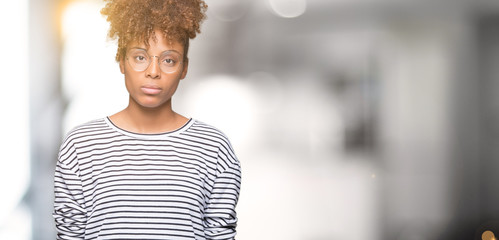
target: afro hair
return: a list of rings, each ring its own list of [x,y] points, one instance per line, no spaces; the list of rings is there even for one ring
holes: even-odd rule
[[[119,61],[125,57],[128,44],[141,41],[148,45],[148,40],[153,37],[156,29],[160,30],[169,41],[178,41],[184,45],[184,56],[186,59],[189,42],[189,39],[193,39],[200,31],[200,26],[202,22],[206,17],[207,4],[202,0],[104,0],[106,3],[105,7],[101,10],[101,14],[107,17],[107,21],[111,23],[108,35],[111,39],[118,39],[118,50],[116,56],[116,61]]]

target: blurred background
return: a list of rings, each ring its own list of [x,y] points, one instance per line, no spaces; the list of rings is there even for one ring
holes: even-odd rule
[[[229,135],[243,168],[243,182],[238,209],[238,239],[339,240],[361,239],[384,240],[480,239],[484,231],[489,230],[498,236],[499,206],[499,93],[499,4],[497,0],[206,0],[210,9],[200,35],[191,42],[189,72],[174,98],[174,109],[183,114],[214,125]],[[118,65],[114,60],[116,44],[107,39],[107,23],[99,12],[104,3],[97,0],[0,0],[1,45],[4,56],[0,58],[2,89],[0,96],[1,122],[0,146],[2,154],[0,181],[3,193],[0,199],[0,239],[36,240],[55,239],[52,215],[53,173],[59,146],[66,132],[76,125],[115,113],[126,107],[128,98]]]

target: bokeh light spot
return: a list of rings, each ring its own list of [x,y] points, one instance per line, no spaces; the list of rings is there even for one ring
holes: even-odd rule
[[[269,0],[270,6],[273,12],[279,16],[281,17],[288,18],[293,18],[298,17],[305,13],[307,4],[306,0]]]
[[[482,240],[496,240],[494,233],[492,231],[486,230],[488,231],[483,232],[482,236]]]

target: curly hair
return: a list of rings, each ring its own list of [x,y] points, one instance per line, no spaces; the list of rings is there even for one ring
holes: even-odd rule
[[[103,0],[107,3],[101,11],[101,15],[107,16],[107,21],[111,23],[108,35],[111,39],[118,39],[118,48],[115,61],[119,61],[125,57],[128,44],[142,41],[147,46],[149,45],[148,41],[151,37],[155,38],[154,31],[157,29],[163,32],[163,35],[170,41],[178,41],[184,45],[184,57],[187,58],[187,52],[189,45],[189,39],[195,38],[197,33],[200,33],[200,26],[202,22],[206,17],[207,4],[202,0]]]

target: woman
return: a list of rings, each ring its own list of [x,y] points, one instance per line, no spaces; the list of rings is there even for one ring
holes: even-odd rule
[[[118,51],[116,57],[125,80],[125,85],[129,93],[129,104],[124,110],[105,118],[95,120],[77,127],[69,133],[61,146],[55,173],[55,190],[54,217],[59,239],[234,239],[237,220],[235,209],[238,200],[241,174],[240,165],[226,136],[211,126],[196,120],[184,117],[172,110],[172,98],[179,83],[187,74],[189,40],[195,37],[205,16],[206,4],[200,0],[109,0],[101,12],[111,24],[109,36],[118,40]]]

